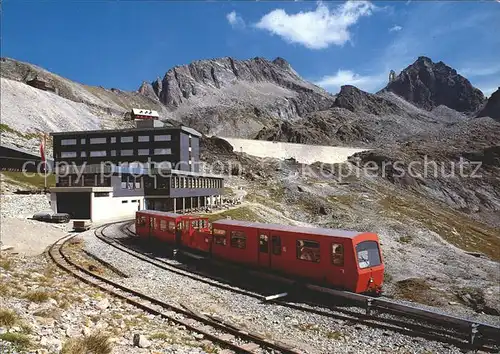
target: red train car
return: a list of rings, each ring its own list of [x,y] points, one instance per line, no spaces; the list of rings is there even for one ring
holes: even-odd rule
[[[182,215],[174,213],[162,212],[160,211],[145,210],[136,212],[136,220],[135,224],[136,234],[143,239],[155,239],[172,244],[180,243],[182,234],[179,230],[181,230],[180,226]]]
[[[218,258],[248,265],[271,269],[289,275],[296,276],[332,286],[349,290],[357,293],[368,292],[380,293],[382,287],[384,270],[382,255],[379,248],[378,236],[372,233],[338,230],[326,228],[314,228],[250,222],[234,220],[221,220],[213,222],[213,236],[212,255]]]
[[[183,215],[180,220],[181,220],[180,224],[179,224],[182,229],[182,240],[181,242],[184,247],[198,251],[206,252],[210,252],[212,239],[211,231],[209,222],[208,218],[204,217],[188,216]]]
[[[143,238],[153,238],[191,250],[207,253],[214,258],[256,268],[267,269],[289,276],[298,277],[309,281],[347,290],[358,293],[380,293],[383,284],[384,266],[377,235],[373,233],[319,228],[303,227],[230,220],[221,220],[213,222],[210,228],[208,218],[153,211],[137,211],[136,216],[136,234]]]

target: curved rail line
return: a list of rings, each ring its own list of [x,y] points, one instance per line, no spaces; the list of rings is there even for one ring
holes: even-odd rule
[[[460,348],[471,349],[480,349],[487,352],[498,352],[500,345],[500,328],[491,325],[479,323],[451,316],[441,314],[386,300],[381,300],[358,294],[333,290],[333,294],[354,302],[357,306],[361,305],[367,310],[364,314],[336,307],[328,307],[334,313],[290,303],[277,299],[269,301],[291,308],[343,320],[354,322],[373,327],[397,332],[414,337],[420,337],[454,345]],[[225,280],[193,270],[187,270],[183,267],[172,264],[144,252],[139,251],[123,244],[119,239],[107,237],[101,229],[101,235],[95,232],[96,236],[102,241],[124,252],[162,269],[179,274],[227,290],[265,301],[265,296],[245,290],[218,283]],[[134,220],[129,220],[114,224],[122,224],[119,229],[123,234],[136,235],[128,228]],[[384,313],[404,318],[406,320],[375,316],[376,312]],[[310,286],[313,291],[322,292],[332,290],[314,286]],[[317,304],[308,303],[308,305],[317,306]],[[408,318],[414,321],[408,323]]]
[[[88,284],[92,285],[149,313],[160,316],[189,330],[203,335],[207,339],[237,353],[245,353],[272,352],[297,354],[302,352],[283,343],[268,340],[259,335],[212,319],[191,310],[185,310],[175,306],[156,299],[124,286],[102,276],[95,274],[74,262],[70,257],[64,253],[64,245],[78,235],[66,235],[54,243],[48,250],[48,255],[55,264],[78,279]],[[166,313],[165,310],[176,313],[177,317]],[[101,226],[101,229],[106,229],[110,224]]]

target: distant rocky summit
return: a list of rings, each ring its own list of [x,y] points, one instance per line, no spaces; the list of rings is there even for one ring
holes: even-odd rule
[[[458,74],[456,70],[448,66],[442,62],[435,63],[429,58],[421,56],[411,65],[405,69],[392,81],[383,90],[392,92],[415,104],[420,107],[429,111],[438,106],[443,105],[460,112],[470,113],[475,112],[481,107],[485,100],[483,93],[478,89],[472,86],[469,80]]]
[[[199,60],[187,65],[177,66],[167,71],[163,79],[152,82],[151,86],[159,100],[169,109],[168,118],[180,120],[207,134],[216,134],[247,137],[252,137],[262,128],[277,121],[298,119],[313,111],[327,109],[334,105],[335,97],[323,89],[301,78],[293,69],[287,61],[279,57],[271,61],[259,57],[247,60],[238,60],[228,57],[215,59]],[[143,84],[140,91],[150,93],[149,88]]]
[[[487,102],[484,108],[479,112],[477,116],[480,117],[488,116],[498,121],[500,121],[500,86],[490,97]]]

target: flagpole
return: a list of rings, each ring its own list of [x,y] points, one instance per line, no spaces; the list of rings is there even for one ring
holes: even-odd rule
[[[45,157],[44,161],[44,165],[45,179],[45,190],[47,190],[47,160]],[[45,156],[46,142],[46,135],[44,131],[44,154]]]

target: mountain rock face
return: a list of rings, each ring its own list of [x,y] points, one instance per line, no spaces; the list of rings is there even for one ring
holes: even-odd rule
[[[295,120],[311,112],[332,107],[336,98],[324,90],[302,79],[282,57],[271,61],[259,57],[247,60],[238,60],[228,57],[218,59],[196,61],[188,65],[178,66],[169,70],[161,81],[156,80],[151,85],[158,98],[168,109],[170,113],[169,118],[180,120],[207,134],[228,134],[238,136],[246,133],[249,138],[261,129],[279,120]]]
[[[442,62],[435,63],[430,59],[426,57],[419,57],[416,61],[401,72],[394,81],[390,82],[383,90],[392,92],[415,104],[420,107],[429,111],[438,106],[443,105],[460,112],[471,113],[477,111],[485,101],[485,97],[481,91],[473,86],[467,79],[460,75],[453,69]]]
[[[363,112],[377,115],[388,114],[401,114],[406,112],[392,102],[382,97],[365,92],[351,85],[343,85],[335,101],[335,107],[344,108],[354,112]]]
[[[488,116],[498,121],[500,121],[500,86],[497,91],[494,92],[488,100],[484,108],[479,112],[477,116],[480,117]]]
[[[347,85],[342,87],[335,100],[334,106],[326,110],[311,112],[301,119],[293,121],[281,121],[260,130],[256,135],[255,139],[312,144],[347,146],[366,146],[373,147],[401,141],[416,134],[425,134],[465,120],[465,116],[441,105],[431,112],[418,108],[391,92],[382,92],[375,94],[371,94],[358,89],[353,86]]]
[[[140,94],[153,100],[158,100],[158,98],[152,85],[152,84],[149,83],[144,81],[141,85],[138,91]]]

